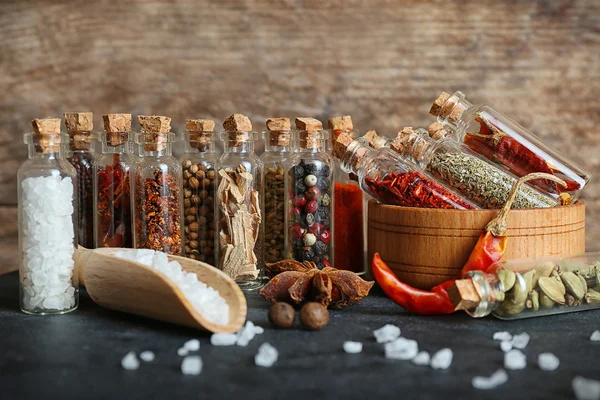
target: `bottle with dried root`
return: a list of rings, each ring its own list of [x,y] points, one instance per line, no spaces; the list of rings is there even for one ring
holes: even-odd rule
[[[562,195],[564,204],[567,195],[570,201],[575,201],[591,177],[577,165],[543,143],[533,134],[510,118],[488,105],[469,103],[462,92],[458,91],[451,95],[443,91],[431,106],[430,113],[437,117],[437,122],[454,138],[466,144],[474,151],[494,162],[499,164],[519,178],[530,173],[539,172],[552,174],[565,181],[568,185],[564,188],[552,181],[541,179],[529,183],[551,197],[556,198]],[[438,131],[432,128],[432,135],[440,136]]]
[[[294,137],[296,152],[286,161],[286,191],[287,195],[286,208],[286,258],[294,259],[302,262],[306,261],[315,263],[319,269],[330,266],[334,266],[333,238],[334,210],[333,178],[334,160],[325,151],[325,144],[329,132],[323,130],[321,122],[313,118],[297,118],[295,122],[297,129],[294,133]]]
[[[260,196],[262,189],[262,176],[263,164],[254,151],[254,144],[258,136],[252,129],[252,125],[248,117],[241,114],[233,114],[224,121],[221,136],[224,146],[224,152],[217,162],[218,168],[217,204],[218,234],[219,243],[218,250],[218,266],[244,290],[256,290],[262,287],[265,281],[261,247],[263,230],[262,211]]]
[[[205,262],[216,267],[216,242],[217,238],[216,227],[216,173],[215,168],[218,157],[215,150],[215,142],[214,121],[205,119],[187,119],[185,139],[186,146],[185,153],[180,159],[183,170],[184,237],[185,255],[190,258]]]
[[[136,139],[139,157],[132,166],[131,170],[133,214],[134,224],[134,247],[154,250],[176,255],[183,255],[182,234],[182,171],[181,164],[172,154],[172,146],[174,139],[174,134],[170,132],[170,118],[162,116],[138,116],[138,120],[141,130]]]
[[[266,149],[260,158],[264,165],[263,174],[263,191],[264,239],[264,262],[269,263],[274,263],[285,259],[284,247],[285,243],[285,190],[284,169],[285,163],[292,153],[292,137],[291,124],[289,118],[269,118],[266,122],[267,130],[262,133]]]
[[[63,138],[60,131],[61,120],[57,118],[33,119],[34,133],[25,135],[24,140],[29,149],[28,159],[21,166],[18,171],[18,198],[20,305],[22,311],[29,314],[62,314],[76,309],[79,301],[78,276],[74,271],[74,254],[77,244],[77,174],[73,166],[63,156]]]
[[[487,271],[473,271],[454,283],[448,290],[451,299],[457,310],[464,310],[473,317],[483,317],[491,314],[498,318],[509,320],[596,309],[600,308],[600,253],[596,252],[562,258],[510,260],[496,263]]]

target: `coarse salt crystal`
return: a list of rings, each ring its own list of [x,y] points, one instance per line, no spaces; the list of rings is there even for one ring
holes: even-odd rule
[[[385,357],[389,359],[410,360],[414,358],[418,353],[418,345],[416,341],[400,337],[395,340],[391,342],[385,343]]]
[[[512,344],[513,348],[518,349],[522,349],[526,348],[530,340],[530,336],[526,333],[524,333],[517,335],[513,336],[512,340]]]
[[[547,353],[542,353],[538,355],[538,364],[541,369],[545,371],[552,371],[556,370],[559,366],[560,362],[558,358],[552,353],[546,352]]]
[[[251,321],[247,321],[245,326],[237,332],[237,338],[236,345],[244,347],[248,345],[251,340],[258,334],[262,334],[265,330],[261,327],[256,327]]]
[[[193,356],[186,356],[183,360],[181,366],[181,371],[183,375],[200,375],[202,368],[202,361],[200,356],[195,355]]]
[[[196,351],[200,349],[200,341],[197,339],[191,339],[184,343],[183,347],[187,349],[189,351]]]
[[[236,344],[237,340],[237,335],[233,333],[215,333],[211,335],[211,344],[214,346],[231,346]]]
[[[572,381],[572,387],[575,394],[577,400],[596,400],[600,399],[600,381],[589,379],[580,376],[576,376]]]
[[[500,343],[500,347],[503,352],[507,352],[511,350],[512,350],[513,346],[511,341],[503,341]]]
[[[354,354],[361,353],[363,348],[363,346],[361,342],[349,341],[345,341],[343,345],[343,348],[346,353]]]
[[[125,355],[121,361],[121,365],[123,369],[130,370],[136,370],[138,369],[140,364],[133,350]]]
[[[431,358],[431,362],[430,364],[433,369],[448,369],[452,362],[453,358],[453,354],[452,350],[448,348],[444,348],[435,353]]]
[[[477,389],[484,390],[489,390],[501,385],[508,381],[508,375],[505,370],[501,369],[492,374],[490,377],[475,376],[472,380],[472,386]]]
[[[384,343],[391,342],[395,340],[399,337],[401,333],[400,328],[394,325],[390,324],[386,324],[386,325],[372,332],[373,333],[378,343]]]
[[[512,336],[509,332],[505,331],[501,331],[499,332],[495,332],[493,335],[493,340],[508,341],[512,340]]]
[[[520,350],[514,349],[504,354],[504,368],[511,370],[518,370],[526,368],[526,357]]]
[[[417,354],[417,356],[411,361],[415,364],[421,366],[425,366],[429,365],[430,361],[430,357],[429,353],[425,351],[422,351]]]
[[[265,367],[270,367],[277,361],[278,357],[278,352],[275,347],[266,342],[259,347],[258,352],[255,357],[255,365]]]
[[[596,330],[591,334],[590,339],[592,341],[600,341],[600,331],[598,330]]]
[[[177,354],[180,356],[187,356],[189,352],[188,348],[182,347],[177,350]]]
[[[152,362],[155,358],[155,354],[151,351],[144,351],[140,353],[139,358],[144,361],[147,362]]]

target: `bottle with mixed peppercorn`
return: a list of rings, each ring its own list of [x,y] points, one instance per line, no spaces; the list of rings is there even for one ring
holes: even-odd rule
[[[285,187],[284,171],[285,163],[292,153],[291,124],[289,118],[269,118],[266,122],[267,130],[262,133],[266,149],[260,158],[264,165],[263,174],[263,196],[264,234],[264,254],[265,262],[272,263],[285,259],[285,236],[284,232],[285,224]]]
[[[297,118],[295,122],[297,129],[294,133],[295,153],[287,160],[285,169],[286,179],[285,187],[287,197],[286,204],[286,251],[287,257],[302,262],[307,261],[315,263],[319,269],[334,265],[333,238],[334,212],[333,176],[334,160],[324,151],[328,133],[323,130],[321,122],[313,118]]]
[[[133,242],[135,248],[151,249],[175,255],[182,255],[183,251],[182,238],[182,173],[181,164],[172,154],[172,144],[174,140],[174,134],[170,132],[170,118],[162,116],[138,116],[138,120],[141,130],[136,139],[139,157],[132,166],[130,176],[132,184],[132,194],[134,229]]]
[[[215,258],[216,254],[215,245],[217,237],[216,232],[216,218],[215,214],[216,206],[216,164],[218,157],[215,150],[215,137],[214,128],[215,124],[213,120],[199,119],[187,119],[186,124],[185,144],[186,143],[185,153],[180,159],[183,170],[184,236],[185,256],[216,266]]]
[[[93,114],[90,112],[68,112],[63,114],[69,138],[69,150],[67,154],[67,159],[75,168],[77,172],[78,218],[78,244],[87,248],[94,248],[94,230],[93,225],[94,217],[93,174],[94,138],[93,129]]]
[[[554,198],[563,197],[562,202],[577,200],[582,190],[589,180],[591,176],[578,166],[544,144],[534,135],[510,118],[502,114],[490,106],[482,104],[475,105],[466,100],[462,92],[458,91],[451,95],[443,91],[430,108],[430,113],[437,117],[438,122],[444,130],[449,131],[451,136],[469,146],[472,150],[501,165],[517,177],[521,177],[534,172],[542,172],[552,174],[567,182],[567,186],[563,187],[552,181],[541,179],[530,182],[531,185]]]
[[[341,160],[341,166],[343,170],[356,174],[361,189],[383,204],[428,208],[465,209],[477,209],[478,207],[425,172],[420,172],[420,167],[409,161],[404,159],[388,148],[374,149],[363,139],[354,140],[346,134],[340,134],[334,146],[333,153],[335,157]]]

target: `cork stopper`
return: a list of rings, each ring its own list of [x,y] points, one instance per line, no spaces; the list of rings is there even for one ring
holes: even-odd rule
[[[323,128],[321,121],[311,117],[299,117],[295,119],[295,123],[296,129],[311,132],[322,130]]]
[[[41,153],[55,153],[59,151],[61,140],[60,130],[61,124],[61,118],[51,118],[37,119],[31,120],[34,131],[33,138],[33,142],[35,145],[36,152]]]
[[[452,96],[445,92],[442,92],[434,102],[431,107],[429,113],[435,116],[443,118],[448,120],[453,123],[457,123],[462,116],[465,110],[464,105],[461,104],[458,97],[456,95],[452,95]]]
[[[66,127],[70,135],[72,131],[73,132],[88,131],[93,131],[93,113],[89,112],[66,112],[63,114],[64,118]]]
[[[132,118],[131,114],[105,114],[103,117],[103,122],[106,135],[107,144],[114,147],[124,144],[128,139],[129,132],[131,131],[131,126]]]
[[[193,132],[210,132],[214,131],[215,124],[214,120],[204,119],[186,119],[186,130]]]
[[[334,130],[345,131],[353,131],[353,124],[351,116],[347,115],[345,116],[333,117],[328,119],[328,129]]]
[[[166,149],[167,145],[171,140],[170,135],[171,125],[170,127],[171,118],[164,116],[139,116],[137,117],[141,130],[141,134],[143,135],[144,151],[161,151]]]
[[[437,122],[433,122],[432,124],[428,126],[427,130],[429,134],[429,135],[432,139],[437,140],[441,139],[447,136],[449,132],[440,124]]]
[[[204,119],[186,119],[186,130],[188,131],[189,145],[193,148],[197,149],[202,152],[208,151],[214,139],[214,130],[215,124],[214,120]]]
[[[347,153],[348,153],[351,146],[357,142],[347,133],[343,131],[338,137],[333,147],[332,151],[332,155],[340,160],[348,160],[351,169],[354,171],[358,170],[364,158],[368,154],[369,150],[367,147],[359,146],[349,158]]]
[[[481,301],[481,294],[478,289],[480,288],[475,284],[472,279],[459,279],[454,282],[447,290],[450,300],[453,304],[455,310],[471,310],[478,306]]]
[[[246,132],[252,130],[252,124],[249,118],[242,114],[233,114],[223,122],[223,128],[227,131],[231,131]]]
[[[268,130],[275,131],[287,131],[291,130],[291,123],[289,118],[268,118],[266,121],[266,125]]]
[[[380,149],[381,148],[386,147],[388,140],[387,138],[379,135],[377,133],[375,130],[370,130],[361,137],[368,142],[370,146],[376,149]]]
[[[442,114],[442,109],[444,105],[450,97],[450,96],[451,95],[446,92],[442,91],[441,93],[432,105],[429,111],[430,114],[434,116],[438,116]]]
[[[291,123],[289,118],[268,118],[266,121],[266,125],[268,130],[266,139],[268,138],[269,142],[271,146],[283,146],[281,147],[289,146],[291,138]]]

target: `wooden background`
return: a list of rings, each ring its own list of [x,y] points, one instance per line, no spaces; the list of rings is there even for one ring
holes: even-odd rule
[[[0,270],[15,267],[16,219],[16,171],[27,154],[21,138],[33,117],[60,116],[63,111],[94,111],[96,126],[101,127],[101,114],[109,112],[154,113],[171,116],[176,130],[182,129],[185,117],[210,117],[220,121],[233,112],[247,113],[260,130],[268,116],[314,116],[323,120],[332,115],[351,114],[359,130],[374,129],[391,135],[405,125],[426,126],[431,120],[427,113],[430,104],[440,91],[463,90],[471,101],[489,103],[513,117],[596,176],[600,161],[600,0],[477,1],[451,0],[410,1],[358,0],[153,1],[149,0],[76,1],[20,0],[0,4],[0,210]],[[594,179],[582,197],[588,202],[587,249],[599,249],[600,180]]]

